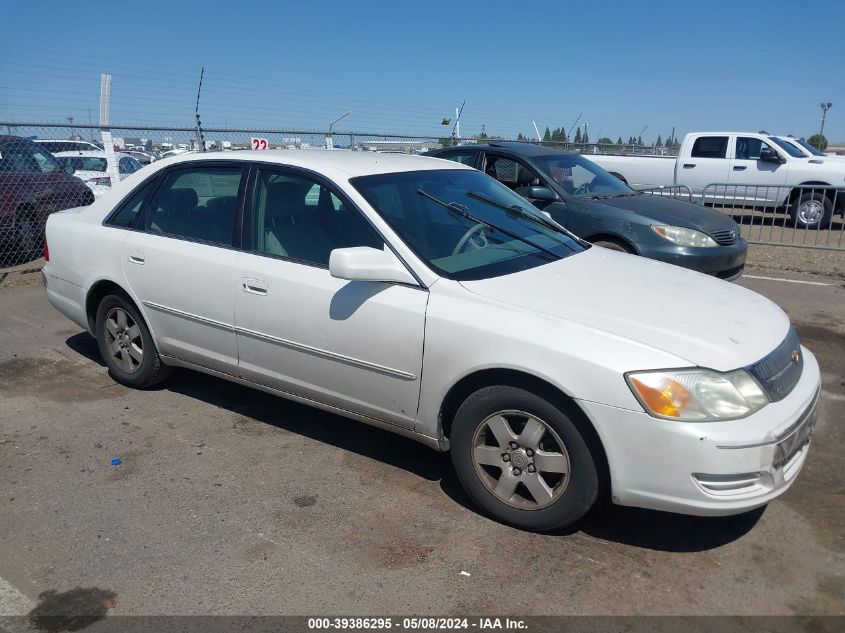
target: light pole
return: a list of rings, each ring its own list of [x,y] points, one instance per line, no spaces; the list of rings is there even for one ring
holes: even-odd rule
[[[346,117],[351,114],[351,111],[347,111],[331,123],[329,127],[328,133],[326,137],[326,149],[333,149],[333,129],[334,125]]]
[[[826,117],[827,111],[834,105],[830,102],[822,102],[820,106],[822,110],[822,116],[819,137],[819,145],[818,147],[819,151],[824,151],[823,144],[823,133]]]

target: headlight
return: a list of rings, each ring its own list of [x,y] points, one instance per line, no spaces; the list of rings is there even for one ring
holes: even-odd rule
[[[709,421],[730,420],[748,416],[766,405],[769,401],[757,382],[743,369],[722,373],[707,369],[695,368],[687,370],[666,370],[633,372],[626,375],[626,379],[632,391],[647,412],[655,417],[672,420],[691,421]]]
[[[659,225],[653,225],[651,228],[659,235],[665,239],[678,245],[696,247],[714,247],[718,246],[717,242],[708,235],[702,232],[682,227]]]

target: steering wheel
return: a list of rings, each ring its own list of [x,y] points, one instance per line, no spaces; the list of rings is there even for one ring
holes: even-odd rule
[[[585,182],[575,189],[572,195],[577,196],[581,194],[588,193],[592,191],[592,181],[588,182]]]
[[[476,224],[467,231],[458,242],[452,252],[452,256],[461,253],[468,244],[475,250],[479,250],[488,246],[489,242],[484,232],[485,226],[482,224]]]

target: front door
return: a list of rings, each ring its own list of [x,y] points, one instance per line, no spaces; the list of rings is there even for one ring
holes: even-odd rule
[[[262,167],[257,170],[249,222],[244,234],[247,251],[239,254],[236,265],[235,320],[241,374],[244,378],[321,403],[410,428],[414,425],[419,397],[427,291],[420,287],[389,283],[349,281],[332,277],[327,267],[332,249],[356,246],[384,248],[383,241],[346,198],[333,185],[303,171]]]
[[[761,155],[767,153],[779,156],[778,152],[773,146],[759,138],[738,136],[734,139],[734,147],[729,182],[735,185],[729,193],[747,201],[769,204],[779,204],[789,193],[785,186],[788,173],[788,163],[771,162],[761,160]]]
[[[234,272],[236,253],[233,247],[236,221],[236,207],[245,169],[241,166],[204,163],[176,167],[163,175],[161,185],[147,206],[141,229],[131,232],[124,243],[123,268],[131,289],[141,302],[149,325],[158,343],[160,353],[233,375],[237,373],[237,351],[234,330]]]

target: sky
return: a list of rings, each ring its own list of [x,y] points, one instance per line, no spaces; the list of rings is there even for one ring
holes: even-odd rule
[[[341,131],[414,133],[448,136],[452,127],[439,124],[464,102],[461,133],[511,136],[533,134],[533,120],[540,128],[589,124],[590,138],[642,136],[647,141],[693,131],[740,130],[809,136],[819,131],[822,102],[833,102],[824,130],[828,140],[845,142],[845,50],[842,43],[845,1],[762,1],[526,2],[460,2],[288,1],[192,2],[149,0],[98,4],[0,0],[0,120],[98,123],[100,73],[112,73],[112,124],[193,125],[200,68],[205,68],[200,110],[204,126],[255,127],[325,130],[341,113],[352,112],[334,128]]]

